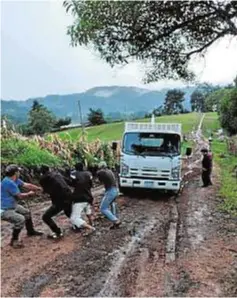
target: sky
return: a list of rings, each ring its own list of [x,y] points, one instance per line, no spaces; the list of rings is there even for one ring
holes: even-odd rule
[[[119,67],[112,69],[104,62],[99,59],[98,54],[92,52],[85,48],[80,47],[74,48],[70,46],[70,38],[66,34],[66,27],[72,23],[72,17],[66,13],[61,1],[39,1],[35,0],[25,1],[0,0],[1,4],[1,98],[7,100],[23,100],[28,98],[45,96],[49,94],[68,94],[82,92],[93,87],[114,85],[143,87],[151,89],[159,89],[169,87],[179,87],[183,83],[171,81],[161,81],[147,85],[142,84],[143,72],[138,64],[134,63],[124,67]],[[218,84],[224,84],[232,82],[237,72],[237,40],[230,41],[225,39],[212,46],[203,60],[197,59],[192,62],[192,67],[196,72],[198,80]]]

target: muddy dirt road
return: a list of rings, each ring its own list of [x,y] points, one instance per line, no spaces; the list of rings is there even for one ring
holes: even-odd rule
[[[21,250],[14,250],[8,246],[10,234],[10,226],[6,223],[2,223],[2,256],[1,261],[2,277],[2,296],[25,296],[29,297],[38,296],[44,297],[69,296],[181,296],[237,296],[237,220],[219,212],[217,207],[220,201],[217,194],[218,186],[218,169],[214,169],[214,186],[207,188],[201,188],[200,173],[200,159],[199,148],[204,144],[199,130],[194,137],[197,143],[197,149],[190,162],[184,161],[183,175],[186,172],[186,184],[181,195],[177,197],[157,192],[143,192],[135,193],[129,197],[121,196],[118,200],[120,216],[123,222],[121,228],[116,230],[109,230],[109,223],[96,212],[96,233],[90,236],[84,237],[71,231],[67,219],[63,216],[59,216],[57,220],[66,232],[65,238],[58,242],[52,242],[44,237],[35,239],[27,238],[24,233],[22,237],[26,246]],[[47,233],[47,228],[43,225],[40,216],[49,203],[36,203],[32,209],[37,228]],[[95,193],[96,201],[100,201],[102,189],[97,189]]]

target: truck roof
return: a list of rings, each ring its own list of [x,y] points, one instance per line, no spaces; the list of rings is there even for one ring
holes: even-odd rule
[[[134,122],[126,122],[125,125],[125,133],[128,132],[148,132],[171,133],[175,133],[181,135],[182,131],[182,125],[178,123],[152,123],[146,122],[142,123]]]

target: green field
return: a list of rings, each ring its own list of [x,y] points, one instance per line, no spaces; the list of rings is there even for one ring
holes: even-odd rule
[[[120,140],[122,136],[124,128],[124,122],[117,122],[119,123],[114,123],[97,126],[86,128],[87,137],[89,142],[94,140],[99,139],[103,141],[107,141]],[[200,114],[196,113],[191,113],[187,114],[176,115],[157,117],[155,122],[174,123],[182,123],[182,130],[184,134],[185,134],[197,128],[198,124],[200,120]],[[61,139],[65,140],[68,139],[77,140],[81,135],[81,129],[76,128],[66,131],[58,133]],[[142,119],[136,121],[140,122],[147,122],[151,119]]]
[[[216,113],[206,113],[203,123],[202,130],[205,136],[210,136],[211,132],[214,132],[220,129],[220,124],[218,120],[218,114]]]

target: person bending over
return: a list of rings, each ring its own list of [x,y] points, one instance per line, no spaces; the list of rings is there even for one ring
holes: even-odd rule
[[[49,227],[53,233],[47,237],[53,239],[58,239],[63,237],[63,233],[61,229],[57,225],[52,218],[58,214],[63,210],[65,214],[70,219],[71,211],[71,207],[72,203],[71,198],[72,193],[70,187],[65,181],[62,175],[55,171],[50,171],[49,166],[42,166],[41,171],[43,175],[40,180],[40,184],[42,187],[44,192],[50,195],[52,204],[46,211],[43,215],[42,219]]]
[[[18,200],[27,199],[35,195],[35,191],[40,191],[43,189],[33,184],[27,183],[20,179],[20,168],[16,165],[13,164],[6,167],[6,176],[1,182],[1,219],[9,222],[13,224],[13,230],[11,239],[10,244],[13,248],[20,248],[24,247],[23,243],[19,239],[19,235],[25,224],[28,236],[39,236],[44,233],[39,232],[34,229],[32,220],[31,215],[29,210],[18,203]],[[18,187],[22,187],[27,190],[29,192],[22,193]]]
[[[78,228],[86,228],[89,233],[95,231],[95,228],[93,227],[92,214],[91,206],[93,205],[93,197],[91,192],[92,184],[92,176],[90,172],[84,171],[82,162],[75,165],[76,170],[73,174],[75,178],[73,182],[74,190],[72,196],[73,206],[72,204],[71,223]],[[82,217],[84,212],[89,220],[89,225]]]

